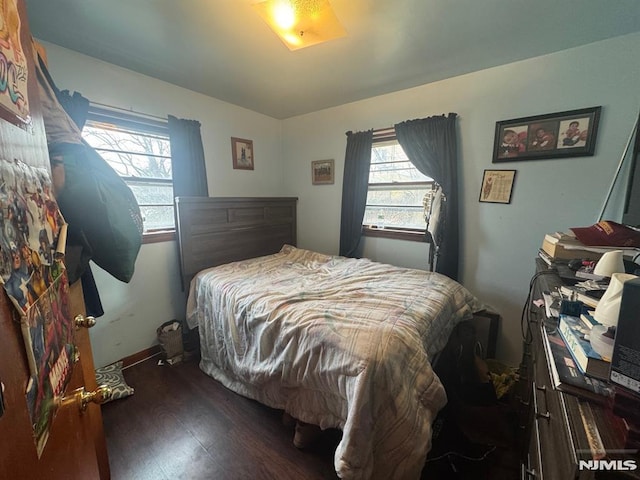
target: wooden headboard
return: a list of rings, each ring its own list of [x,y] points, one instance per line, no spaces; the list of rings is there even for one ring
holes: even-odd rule
[[[275,253],[279,251],[284,244],[296,245],[296,208],[297,198],[293,197],[176,197],[177,232],[182,284],[185,290],[195,274],[203,269],[231,262]]]

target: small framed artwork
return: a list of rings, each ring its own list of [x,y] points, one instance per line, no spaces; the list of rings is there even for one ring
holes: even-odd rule
[[[479,202],[510,204],[512,193],[516,172],[516,170],[484,170],[484,173],[481,188]]]
[[[334,184],[334,159],[329,160],[322,160],[312,161],[312,185],[329,184]]]
[[[254,159],[253,142],[250,140],[233,137],[231,139],[232,146],[233,168],[235,169],[254,170]]]
[[[594,155],[601,106],[582,109],[496,122],[494,142],[493,163],[527,160],[561,158]]]

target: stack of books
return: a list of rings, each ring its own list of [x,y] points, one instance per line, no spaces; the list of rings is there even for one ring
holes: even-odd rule
[[[609,381],[611,362],[604,359],[591,347],[588,337],[591,333],[591,328],[597,323],[591,314],[584,314],[579,318],[568,315],[560,314],[559,318],[558,331],[577,366],[582,374],[605,381]]]
[[[556,263],[566,263],[571,260],[576,259],[582,259],[596,261],[606,252],[616,250],[623,250],[624,256],[630,259],[640,253],[640,249],[632,247],[587,246],[582,243],[571,233],[555,232],[544,236],[541,248],[539,250],[539,257],[549,265]]]
[[[557,232],[552,234],[546,234],[544,238],[540,251],[540,258],[546,261],[545,258],[552,262],[561,261],[566,261],[574,259],[581,259],[598,260],[601,256],[603,252],[596,251],[578,241],[576,237],[570,234]]]
[[[610,404],[614,396],[614,387],[606,380],[585,374],[579,366],[568,346],[558,332],[543,333],[543,342],[549,362],[551,378],[556,389],[600,404]]]

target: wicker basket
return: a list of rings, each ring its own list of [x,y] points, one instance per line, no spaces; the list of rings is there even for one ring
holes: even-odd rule
[[[168,363],[175,363],[181,360],[184,351],[182,333],[182,325],[176,320],[172,320],[162,324],[161,326],[157,328],[157,336],[164,356]]]

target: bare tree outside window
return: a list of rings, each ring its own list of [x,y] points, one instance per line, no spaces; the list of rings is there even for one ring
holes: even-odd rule
[[[408,159],[402,148],[396,140],[373,143],[366,208],[363,224],[375,228],[386,228],[419,230],[424,231],[426,226],[425,222],[423,201],[427,192],[432,189],[433,180],[419,172]]]
[[[169,136],[134,131],[111,124],[106,124],[89,120],[83,130],[83,137],[109,164],[123,179],[131,189],[137,200],[143,216],[145,232],[174,229],[173,192]]]

